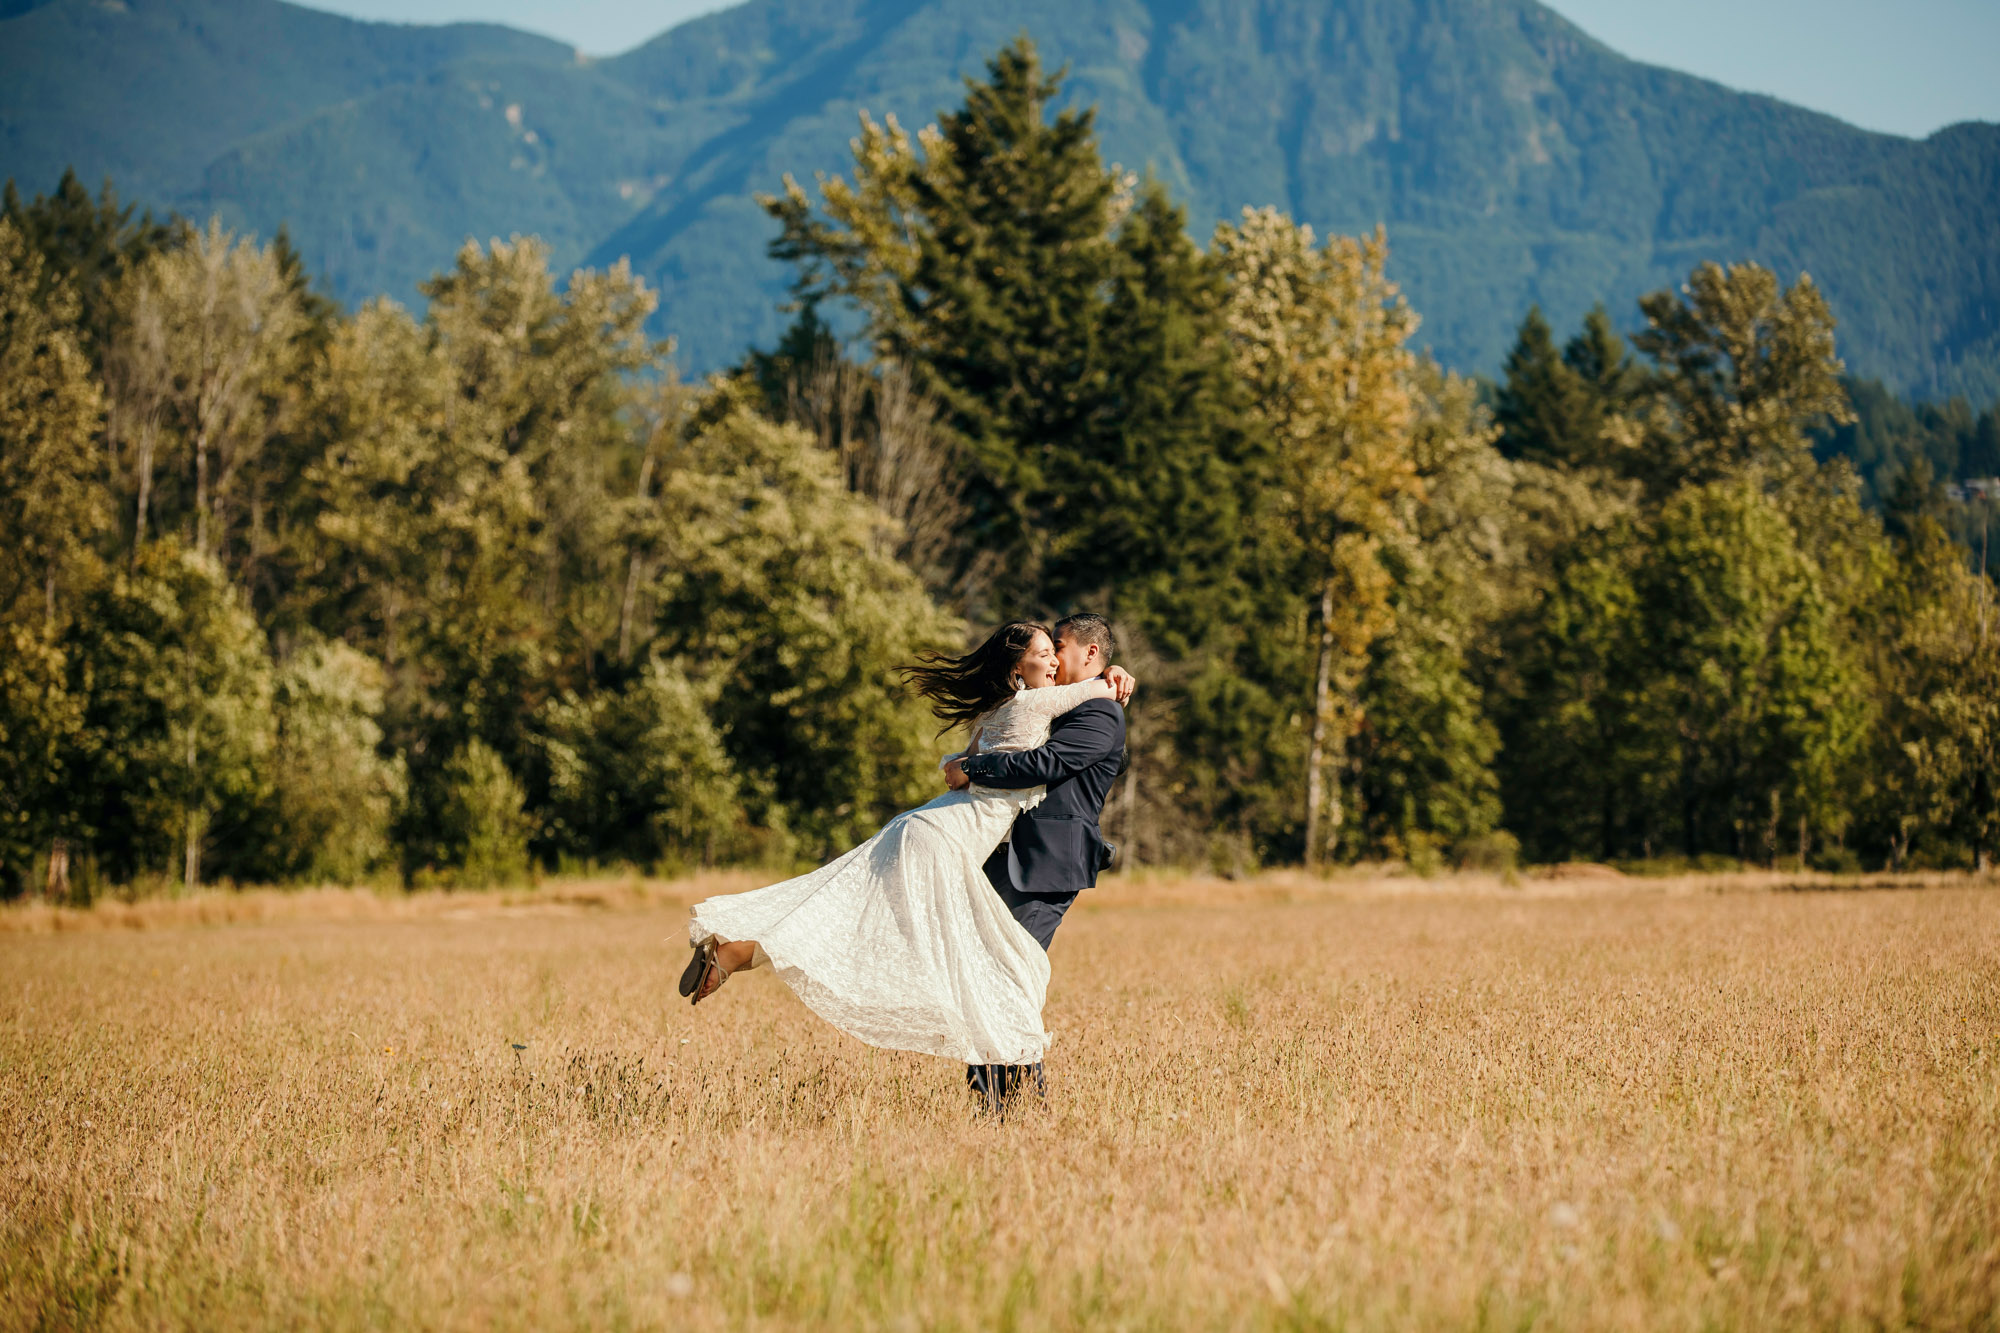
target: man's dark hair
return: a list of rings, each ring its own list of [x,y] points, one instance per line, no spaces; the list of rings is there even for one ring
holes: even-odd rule
[[[1116,654],[1117,640],[1110,624],[1102,615],[1084,612],[1070,615],[1056,622],[1053,629],[1056,640],[1071,639],[1098,646],[1104,662],[1109,665]]]

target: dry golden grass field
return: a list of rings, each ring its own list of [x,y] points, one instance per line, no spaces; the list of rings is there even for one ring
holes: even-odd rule
[[[1978,1329],[2000,1325],[2000,891],[1973,883],[1803,892],[1774,882],[1277,880],[1234,885],[1138,879],[1088,895],[1055,943],[1050,1100],[998,1124],[975,1118],[954,1066],[866,1049],[824,1028],[767,974],[741,977],[697,1011],[674,997],[687,899],[719,885],[557,885],[506,896],[247,895],[73,914],[18,907],[0,913],[0,1328],[715,1328]]]

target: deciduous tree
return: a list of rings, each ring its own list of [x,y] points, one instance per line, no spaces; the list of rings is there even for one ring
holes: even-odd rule
[[[217,563],[166,538],[143,549],[130,570],[119,572],[85,596],[63,644],[69,694],[83,701],[84,714],[69,774],[75,785],[77,822],[115,877],[178,869],[184,887],[200,885],[205,848],[217,827],[234,832],[246,822],[262,796],[272,735],[271,666],[265,638]]]
[[[58,594],[70,574],[86,575],[94,563],[95,543],[109,522],[109,501],[95,440],[102,418],[101,396],[78,332],[79,304],[65,280],[48,276],[42,258],[10,220],[0,216],[0,534],[0,624],[40,621],[52,630],[57,621]]]
[[[242,516],[236,507],[239,476],[280,428],[287,399],[266,392],[296,370],[297,339],[306,322],[297,292],[271,249],[234,235],[213,222],[182,246],[149,254],[119,283],[118,317],[105,358],[119,436],[134,452],[135,498],[134,548],[144,545],[153,503],[154,471],[162,441],[174,442],[191,474],[191,545],[196,554],[241,555],[224,550],[225,533]]]
[[[1285,534],[1297,552],[1298,573],[1315,642],[1304,800],[1306,861],[1315,865],[1326,853],[1326,837],[1342,823],[1337,774],[1344,768],[1347,744],[1360,722],[1356,691],[1371,648],[1391,623],[1391,580],[1381,561],[1381,543],[1402,524],[1396,501],[1419,487],[1412,446],[1417,409],[1411,383],[1416,361],[1407,346],[1416,319],[1385,275],[1387,243],[1380,230],[1372,238],[1334,238],[1320,248],[1311,229],[1268,209],[1245,211],[1241,224],[1219,226],[1214,247],[1232,279],[1229,324],[1239,373],[1270,436]]]

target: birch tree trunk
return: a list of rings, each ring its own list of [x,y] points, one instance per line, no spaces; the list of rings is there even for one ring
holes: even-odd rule
[[[59,836],[52,840],[45,886],[45,896],[52,903],[66,902],[70,896],[68,839]]]
[[[200,823],[196,804],[191,802],[185,807],[184,888],[190,893],[198,887],[200,874]],[[191,784],[198,765],[198,756],[195,727],[190,726],[187,733],[186,762]]]
[[[638,542],[635,541],[629,555],[628,572],[621,606],[618,655],[621,663],[629,663],[631,634],[636,606],[637,591],[642,580],[643,562]],[[642,462],[637,489],[637,498],[642,504],[649,499],[651,479],[654,468],[654,455],[650,446]]]
[[[631,633],[634,616],[637,592],[642,578],[642,560],[635,549],[631,554],[621,608],[618,655],[620,663],[629,663],[631,655]]]
[[[1305,863],[1310,869],[1321,865],[1321,827],[1326,799],[1324,768],[1331,721],[1331,675],[1334,640],[1331,620],[1333,608],[1333,583],[1330,576],[1323,581],[1319,606],[1320,626],[1313,723],[1307,766],[1306,791]]]
[[[184,888],[190,892],[199,887],[200,867],[200,821],[197,811],[192,807],[188,807],[185,813]]]
[[[197,432],[195,445],[196,495],[196,524],[195,547],[198,554],[208,555],[209,498],[208,493],[208,442],[206,425]]]
[[[1121,814],[1125,844],[1123,869],[1135,868],[1139,863],[1139,838],[1137,822],[1136,783],[1138,763],[1138,753],[1133,727],[1128,720],[1127,747],[1130,757],[1121,798]]]
[[[157,434],[157,426],[149,421],[141,428],[138,465],[138,492],[136,506],[135,534],[132,556],[135,565],[145,541]]]

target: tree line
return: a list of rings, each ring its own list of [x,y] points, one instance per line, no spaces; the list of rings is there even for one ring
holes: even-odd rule
[[[645,331],[655,298],[622,267],[557,279],[533,239],[466,246],[416,315],[384,300],[346,314],[315,293],[290,245],[149,218],[76,184],[0,210],[0,867],[6,885],[268,881],[507,882],[546,867],[798,862],[834,854],[935,789],[936,730],[893,669],[1005,617],[1094,608],[1113,617],[1144,686],[1129,718],[1133,763],[1106,816],[1133,861],[1245,871],[1264,863],[1399,859],[1415,865],[1719,857],[1835,866],[1984,863],[1999,829],[2000,668],[1988,581],[1925,445],[1842,378],[1829,310],[1809,279],[1710,263],[1641,302],[1629,341],[1601,306],[1564,342],[1532,311],[1497,385],[1450,374],[1421,351],[1418,319],[1388,279],[1385,235],[1323,238],[1273,209],[1247,209],[1200,247],[1166,188],[1103,163],[1088,110],[1068,108],[1025,39],[999,53],[959,106],[919,133],[863,117],[851,175],[773,194],[774,258],[794,267],[797,319],[780,345],[693,385]],[[1972,459],[1990,419],[1956,406],[1939,419]],[[1882,445],[1866,478],[1846,458],[1871,420]]]

